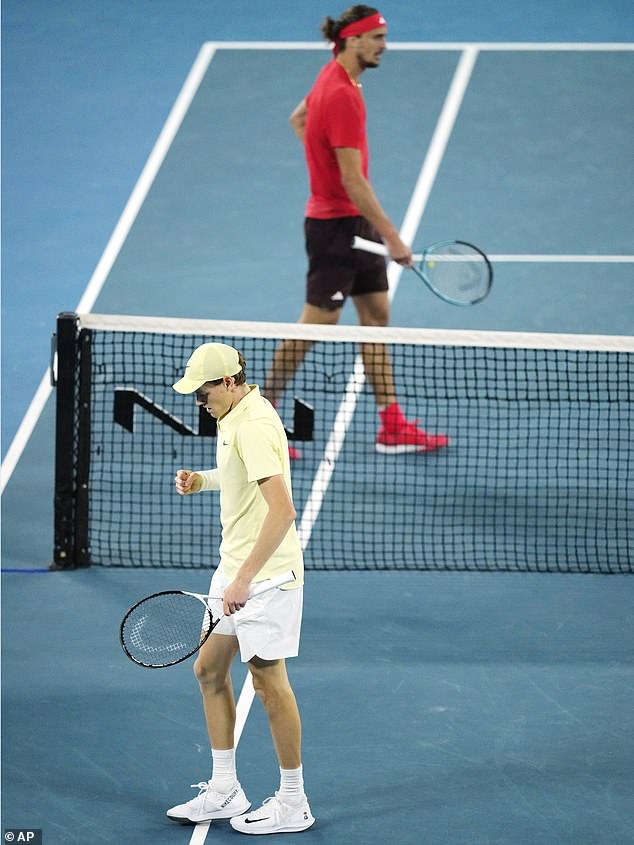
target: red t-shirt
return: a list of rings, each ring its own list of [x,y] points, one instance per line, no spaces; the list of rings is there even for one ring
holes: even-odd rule
[[[308,168],[311,194],[306,205],[306,217],[324,219],[361,215],[358,208],[351,202],[342,184],[335,148],[355,148],[360,150],[363,175],[368,178],[368,152],[365,105],[360,90],[351,80],[346,70],[334,59],[322,68],[307,98],[307,110],[304,139],[305,152]]]

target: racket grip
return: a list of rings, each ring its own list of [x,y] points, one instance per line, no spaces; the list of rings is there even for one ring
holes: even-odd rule
[[[389,257],[389,253],[386,246],[382,243],[366,239],[359,236],[355,236],[352,244],[352,248],[387,257]],[[415,263],[420,263],[423,257],[422,254],[413,254],[412,259]]]
[[[292,582],[296,580],[296,576],[291,569],[273,578],[258,582],[252,586],[249,592],[249,596],[252,597]]]
[[[388,253],[386,246],[382,243],[366,239],[359,236],[355,236],[352,244],[352,248],[387,257]]]

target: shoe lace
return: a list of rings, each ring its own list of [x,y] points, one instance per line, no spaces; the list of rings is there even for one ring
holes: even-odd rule
[[[204,782],[200,782],[196,784],[191,784],[191,788],[195,788],[199,789],[199,796],[201,795],[209,789],[209,783],[210,782],[206,781]]]
[[[269,797],[264,800],[262,804],[262,808],[267,805],[270,805],[266,808],[275,815],[273,816],[277,821],[285,805],[283,803],[280,799],[277,792],[274,795]]]

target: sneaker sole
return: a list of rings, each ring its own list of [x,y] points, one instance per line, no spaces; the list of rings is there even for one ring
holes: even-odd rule
[[[282,833],[301,832],[310,828],[315,823],[315,818],[313,818],[308,824],[301,826],[288,826],[272,830],[266,830],[255,828],[244,829],[236,827],[231,823],[231,827],[237,832],[249,835],[270,835]]]
[[[444,444],[439,444],[435,446],[396,445],[392,446],[377,443],[375,447],[378,453],[387,454],[400,454],[421,452],[432,452],[450,445],[448,443]]]

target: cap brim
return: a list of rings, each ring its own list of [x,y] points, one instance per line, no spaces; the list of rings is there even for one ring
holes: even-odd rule
[[[201,387],[206,382],[203,380],[201,381],[192,379],[187,377],[183,377],[172,386],[174,390],[182,394],[189,394],[193,393]]]

